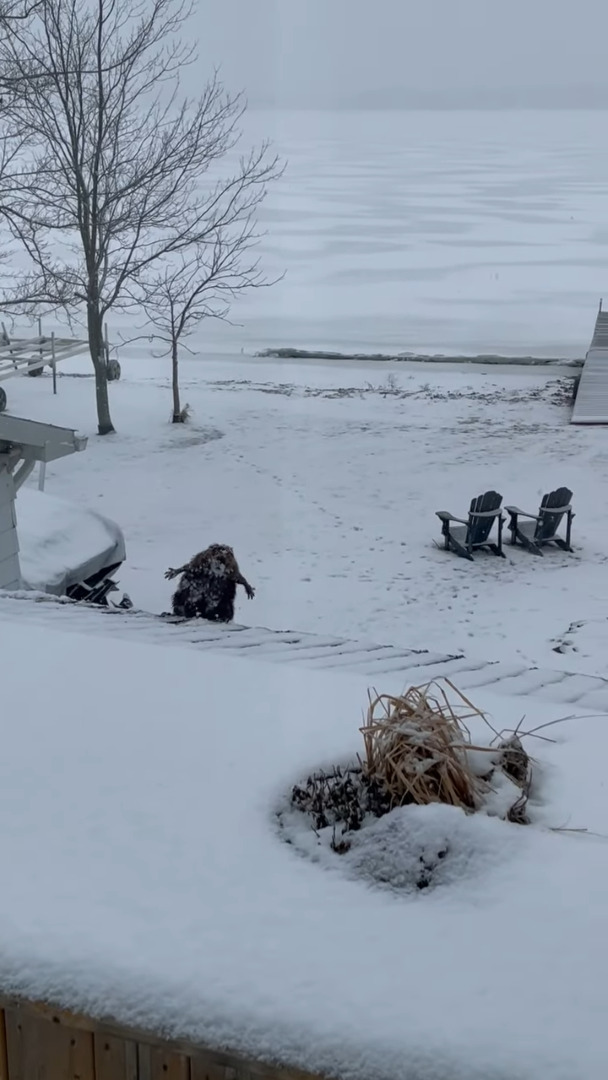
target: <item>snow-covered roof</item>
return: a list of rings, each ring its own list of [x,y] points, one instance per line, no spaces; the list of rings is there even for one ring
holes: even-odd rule
[[[17,494],[16,509],[19,534],[21,574],[25,587],[64,596],[68,588],[107,567],[122,563],[125,558],[125,547],[123,535],[118,525],[103,516],[80,505],[23,486]]]
[[[278,837],[274,810],[294,781],[359,749],[358,728],[366,701],[366,679],[114,640],[107,633],[112,620],[99,616],[99,634],[79,635],[0,620],[2,679],[0,782],[0,864],[5,868],[0,893],[0,989],[122,1022],[351,1080],[539,1080],[597,1080],[605,1074],[605,973],[608,967],[605,850],[608,816],[604,795],[606,720],[599,716],[551,730],[562,742],[538,744],[537,753],[547,764],[533,807],[537,825],[526,828],[494,822],[496,843],[490,852],[479,843],[472,818],[469,856],[451,884],[429,893],[400,895],[371,888],[332,871],[298,855]],[[524,710],[537,724],[561,715],[558,707],[529,700],[485,697],[478,691],[475,703],[491,708],[497,727],[516,724]],[[556,834],[551,826],[585,826],[590,834]]]

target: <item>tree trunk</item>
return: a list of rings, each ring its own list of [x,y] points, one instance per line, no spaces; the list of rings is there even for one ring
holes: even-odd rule
[[[178,362],[178,343],[175,337],[172,341],[172,381],[173,403],[173,410],[172,423],[183,423],[184,419],[182,415],[179,385]]]
[[[104,346],[102,320],[98,307],[93,303],[89,303],[87,311],[88,335],[90,352],[95,372],[95,380],[98,429],[99,435],[105,435],[115,431],[111,418],[108,393],[107,369]]]

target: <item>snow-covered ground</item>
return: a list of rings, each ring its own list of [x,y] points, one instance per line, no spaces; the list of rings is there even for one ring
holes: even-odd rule
[[[356,637],[403,645],[605,674],[608,640],[607,595],[602,584],[608,559],[605,500],[608,460],[605,429],[570,427],[568,405],[553,402],[562,373],[529,369],[440,371],[413,366],[291,363],[232,358],[186,360],[183,364],[184,399],[194,408],[191,423],[183,427],[168,424],[170,404],[166,364],[142,356],[123,360],[124,377],[110,389],[118,435],[103,440],[95,436],[93,379],[60,377],[58,396],[52,397],[49,376],[8,382],[14,413],[79,427],[91,435],[88,450],[47,468],[47,493],[72,499],[115,520],[125,531],[128,559],[118,578],[138,607],[159,612],[169,607],[171,588],[162,575],[213,541],[230,543],[257,592],[251,603],[240,596],[237,619],[253,624]],[[509,502],[536,511],[543,493],[563,484],[574,492],[574,555],[548,548],[541,559],[507,547],[505,561],[481,553],[472,564],[437,549],[441,528],[435,510],[463,513],[474,495],[493,487]]]
[[[606,263],[608,157],[597,114],[525,116],[315,117],[252,117],[290,158],[289,171],[266,205],[264,255],[269,272],[288,270],[286,280],[236,307],[243,327],[205,325],[189,344],[201,353],[182,362],[183,399],[193,410],[188,426],[170,426],[169,366],[142,343],[122,350],[123,380],[110,388],[116,436],[96,438],[93,379],[87,360],[65,362],[53,398],[49,376],[6,383],[11,413],[77,428],[90,437],[87,451],[47,467],[47,492],[114,519],[125,532],[128,556],[119,580],[141,610],[167,611],[172,588],[162,574],[213,541],[231,544],[257,596],[238,600],[237,621],[486,659],[607,676],[608,448],[606,429],[570,427],[561,370],[273,361],[238,354],[271,345],[367,350],[490,351],[581,356],[588,344]],[[204,653],[124,640],[99,613],[95,631],[41,603],[41,627],[9,601],[1,625],[0,860],[6,872],[0,892],[1,986],[101,1014],[359,1080],[604,1080],[608,919],[605,908],[605,716],[593,715],[550,729],[557,742],[529,746],[540,760],[529,828],[430,815],[418,823],[422,836],[448,832],[456,858],[450,883],[421,896],[390,895],[311,863],[280,842],[272,813],[294,781],[357,750],[369,679]],[[564,484],[574,491],[574,555],[548,549],[542,559],[506,547],[506,560],[480,554],[471,564],[439,550],[438,508],[465,513],[471,497],[489,488],[533,512],[544,492]],[[570,709],[504,693],[470,689],[474,702],[490,710],[498,727],[557,719]],[[45,577],[39,530],[21,495],[24,559]],[[396,675],[385,675],[379,690],[400,691]]]
[[[608,927],[603,897],[606,820],[604,789],[605,716],[587,716],[550,730],[558,741],[529,746],[540,761],[528,829],[486,819],[469,823],[457,811],[412,821],[412,845],[447,842],[454,854],[445,882],[428,895],[391,894],[308,861],[280,841],[272,813],[295,781],[358,750],[369,679],[311,671],[123,640],[99,614],[99,630],[79,632],[42,605],[45,625],[0,619],[3,746],[0,768],[0,861],[11,869],[0,891],[1,981],[5,988],[118,1019],[355,1080],[534,1080],[600,1080],[605,1074],[604,1025]],[[257,597],[239,603],[238,621],[428,648],[604,674],[608,629],[602,583],[606,562],[606,431],[570,427],[560,371],[278,362],[227,356],[183,361],[184,398],[194,409],[188,426],[171,426],[167,364],[140,351],[122,356],[124,377],[110,388],[116,436],[96,438],[93,384],[85,361],[70,361],[53,397],[49,375],[7,383],[12,412],[77,427],[90,437],[87,451],[48,466],[47,491],[114,518],[125,531],[128,555],[119,579],[141,609],[167,610],[171,589],[162,572],[214,540],[232,544]],[[575,492],[574,555],[549,550],[541,560],[519,550],[466,562],[437,549],[439,507],[464,512],[472,495],[491,487],[532,510],[545,490],[563,483]],[[509,696],[480,690],[467,691],[500,727],[557,719],[576,709]],[[397,676],[385,675],[378,690],[398,691]]]
[[[531,742],[541,766],[531,807],[534,825],[525,828],[486,818],[465,819],[459,811],[411,814],[410,842],[448,843],[448,881],[425,893],[389,893],[340,874],[302,857],[280,840],[273,812],[295,780],[360,748],[359,726],[368,688],[365,680],[148,645],[1,623],[2,687],[0,778],[0,861],[5,870],[0,891],[0,984],[3,989],[120,1020],[354,1080],[602,1080],[606,1073],[605,1022],[608,927],[606,888],[605,716],[592,716],[546,730],[557,742]],[[490,710],[497,728],[517,724],[520,704],[478,693],[475,703]],[[536,725],[558,717],[558,708],[531,702]],[[550,831],[566,825],[589,833]]]

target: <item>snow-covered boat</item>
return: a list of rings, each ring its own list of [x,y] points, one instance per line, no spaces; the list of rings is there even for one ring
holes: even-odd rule
[[[85,449],[88,440],[73,430],[3,414],[0,418],[0,589],[12,591],[25,588],[98,604],[107,604],[107,595],[118,588],[112,576],[125,559],[124,537],[118,525],[94,511],[25,486],[37,462],[43,470],[47,463]],[[124,607],[131,606],[127,596],[120,604]]]
[[[118,588],[112,577],[126,558],[124,536],[116,523],[98,513],[66,500],[24,487],[19,490],[16,501],[16,511],[19,536],[21,574],[23,587],[59,596],[67,596],[72,599],[103,603],[109,593]]]

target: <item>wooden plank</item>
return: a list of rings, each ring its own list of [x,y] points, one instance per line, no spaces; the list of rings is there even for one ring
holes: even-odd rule
[[[0,534],[14,528],[16,524],[16,518],[13,499],[9,496],[5,500],[4,490],[0,487]]]
[[[594,333],[592,339],[591,348],[601,348],[608,344],[608,312],[600,311],[597,316]]]
[[[39,369],[45,366],[50,366],[52,358],[51,338],[42,339],[42,343],[37,345],[35,341],[14,341],[7,345],[0,344],[0,382],[16,376],[25,377],[29,370]],[[55,360],[56,364],[68,358],[88,353],[89,347],[87,341],[81,341],[73,339],[55,339]]]
[[[93,1034],[94,1044],[95,1080],[138,1080],[137,1045],[134,1041],[109,1035]]]
[[[9,1080],[7,1047],[6,1036],[6,1028],[5,1013],[2,1008],[0,1011],[0,1080]]]
[[[137,1043],[137,1061],[138,1067],[137,1080],[190,1080],[190,1063],[188,1057],[184,1054],[160,1047],[151,1046],[145,1043]]]
[[[229,1075],[232,1073],[230,1080],[235,1080],[236,1074],[233,1069],[229,1071],[225,1065],[216,1063],[206,1055],[203,1057],[197,1056],[191,1059],[190,1068],[190,1080],[229,1080]]]
[[[16,590],[21,588],[20,571],[19,559],[17,554],[11,555],[6,559],[2,558],[0,552],[0,588],[8,590]]]
[[[59,426],[2,414],[0,418],[0,438],[5,441],[38,449],[44,452],[57,452],[61,454],[74,451],[75,430]]]
[[[215,1051],[203,1045],[184,1040],[168,1040],[153,1032],[124,1026],[112,1018],[97,1020],[85,1015],[55,1008],[47,1003],[28,1001],[0,993],[0,1008],[4,1007],[8,1021],[9,1014],[18,1011],[36,1020],[48,1023],[72,1036],[82,1033],[90,1036],[93,1048],[93,1035],[95,1039],[103,1037],[135,1042],[140,1046],[159,1049],[185,1058],[191,1069],[184,1074],[184,1080],[199,1080],[201,1070],[215,1068],[216,1072],[209,1071],[210,1080],[266,1080],[325,1080],[321,1076],[300,1070],[296,1067],[270,1065],[243,1057],[231,1051]],[[16,1076],[9,1072],[10,1080],[32,1080],[31,1076],[23,1077],[20,1073]],[[57,1080],[55,1075],[35,1075],[35,1080]],[[166,1080],[170,1074],[162,1069],[163,1061],[162,1054],[160,1058],[161,1068],[159,1078]],[[149,1080],[144,1073],[137,1080]],[[89,1080],[89,1076],[85,1074],[80,1080]],[[146,1066],[148,1062],[142,1061],[142,1066]],[[183,1080],[178,1072],[178,1080]]]
[[[0,502],[3,506],[7,503],[12,504],[15,493],[14,484],[11,474],[3,467],[0,471]],[[0,464],[7,465],[7,460],[3,454],[0,458]]]
[[[5,1009],[8,1071],[10,1080],[95,1080],[93,1044],[93,1037],[91,1033],[74,1030],[30,1014],[27,1008],[18,1007]]]
[[[571,423],[576,424],[608,423],[608,339],[606,335],[606,313],[600,313],[591,346],[586,356],[580,378],[578,389],[571,416]]]
[[[15,528],[11,527],[10,529],[0,532],[0,559],[7,559],[16,555],[19,551],[18,535]]]
[[[190,1062],[190,1080],[311,1080],[311,1074],[305,1073],[297,1069],[283,1066],[275,1066],[243,1059],[242,1063],[232,1055],[209,1051],[201,1051],[193,1055]]]

